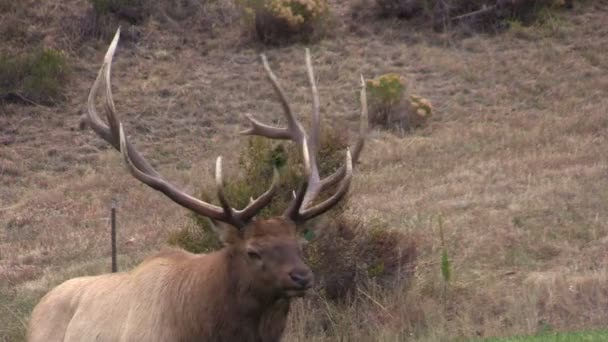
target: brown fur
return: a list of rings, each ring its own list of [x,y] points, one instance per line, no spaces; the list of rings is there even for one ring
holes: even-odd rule
[[[284,219],[272,219],[252,223],[241,232],[231,227],[222,227],[228,233],[222,235],[229,244],[224,248],[211,254],[197,255],[174,249],[165,250],[147,259],[129,272],[77,278],[65,282],[47,294],[33,310],[27,339],[32,342],[47,341],[176,341],[249,341],[256,342],[279,341],[284,329],[291,299],[288,290],[293,284],[289,275],[292,270],[311,271],[303,262],[294,224]],[[261,259],[253,258],[247,253],[253,250],[258,252]]]

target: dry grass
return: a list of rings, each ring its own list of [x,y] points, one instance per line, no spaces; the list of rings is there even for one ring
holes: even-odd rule
[[[429,126],[406,137],[373,131],[355,177],[350,211],[365,221],[380,217],[394,227],[421,235],[420,261],[412,288],[385,292],[372,288],[362,289],[353,306],[318,305],[316,296],[295,305],[286,341],[399,341],[403,340],[440,341],[471,337],[533,333],[547,325],[557,330],[607,327],[608,183],[608,116],[606,47],[608,43],[608,5],[589,2],[576,12],[556,14],[557,25],[514,29],[498,37],[480,35],[458,40],[397,22],[350,21],[350,5],[333,1],[337,32],[312,47],[324,115],[339,125],[356,126],[358,77],[397,71],[411,80],[417,94],[431,99],[435,112]],[[129,177],[119,157],[90,132],[77,129],[91,82],[101,61],[104,43],[94,42],[71,52],[61,28],[61,16],[84,14],[83,1],[72,0],[58,5],[32,6],[35,35],[25,35],[67,49],[76,67],[66,103],[55,108],[8,105],[0,106],[0,341],[20,341],[30,310],[40,296],[66,278],[109,271],[108,208],[112,197],[120,198],[119,231],[121,266],[125,269],[165,243],[168,230],[189,223],[187,212]],[[136,44],[120,47],[113,70],[116,104],[136,146],[168,177],[192,193],[211,184],[211,161],[221,153],[233,170],[236,165],[236,151],[243,140],[233,138],[249,112],[270,120],[280,111],[256,56],[261,47],[244,41],[238,28],[190,38],[185,43],[151,22],[145,28],[150,34]],[[265,50],[298,112],[307,113],[310,107],[302,45]],[[454,267],[452,280],[445,293],[439,270],[439,239],[437,218],[444,218],[447,243]],[[45,9],[49,18],[36,22]]]

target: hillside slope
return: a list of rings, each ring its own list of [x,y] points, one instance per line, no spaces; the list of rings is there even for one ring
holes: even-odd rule
[[[351,18],[350,2],[331,2],[336,26],[327,38],[311,46],[321,99],[322,114],[334,124],[356,128],[359,74],[369,78],[389,71],[404,75],[412,91],[432,100],[435,114],[429,127],[404,135],[373,130],[355,174],[350,211],[365,221],[384,220],[394,227],[420,236],[421,254],[415,282],[408,291],[365,294],[350,308],[312,309],[304,302],[295,307],[286,341],[373,340],[451,340],[458,337],[528,334],[545,329],[568,330],[606,327],[608,323],[608,95],[608,4],[587,2],[572,12],[558,12],[550,23],[527,28],[517,26],[498,36],[480,34],[465,38],[436,33],[409,22]],[[21,18],[33,43],[64,49],[74,69],[65,103],[54,107],[1,104],[0,113],[0,342],[21,340],[30,310],[41,295],[66,278],[109,271],[108,207],[113,196],[119,199],[120,267],[128,268],[165,243],[168,231],[191,223],[187,212],[150,189],[140,185],[125,170],[119,155],[88,130],[78,130],[78,121],[108,42],[91,40],[74,44],[65,24],[84,16],[89,5],[83,0],[72,0],[30,8]],[[219,26],[203,24],[190,29],[166,27],[153,20],[142,27],[140,39],[120,45],[113,69],[114,95],[118,111],[134,143],[165,176],[195,195],[204,186],[212,186],[212,164],[217,155],[224,155],[228,174],[236,172],[238,150],[245,140],[234,136],[244,125],[246,112],[271,121],[280,112],[257,56],[263,50],[282,80],[297,113],[308,114],[310,103],[302,45],[268,48],[252,43],[241,33],[237,16],[224,15]],[[443,218],[454,278],[445,291],[440,275],[438,216]],[[4,50],[22,50],[24,42],[7,40]],[[334,334],[329,336],[320,326],[320,320],[332,325]],[[216,13],[236,11],[228,4]]]

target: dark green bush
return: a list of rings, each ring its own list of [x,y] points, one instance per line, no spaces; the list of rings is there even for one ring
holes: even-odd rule
[[[99,15],[103,15],[114,14],[127,20],[133,24],[138,24],[151,14],[151,7],[154,1],[148,0],[90,0],[93,6],[94,11]]]
[[[379,8],[381,15],[386,16],[395,16],[401,18],[409,18],[419,13],[423,8],[424,3],[420,0],[376,0],[376,3]]]
[[[317,281],[316,289],[328,298],[334,300],[346,300],[352,295],[358,286],[364,286],[368,280],[385,286],[410,278],[416,256],[416,244],[404,234],[388,229],[386,224],[378,222],[364,227],[356,218],[348,217],[344,212],[348,202],[344,200],[341,205],[335,208],[324,217],[307,224],[304,230],[304,236],[308,242],[304,249],[305,255],[315,274]],[[284,143],[257,137],[251,137],[240,155],[239,164],[242,172],[241,177],[233,180],[226,180],[226,196],[232,205],[240,208],[247,204],[251,196],[257,196],[266,190],[272,178],[273,166],[278,169],[280,176],[280,187],[273,201],[259,216],[263,218],[280,215],[292,199],[292,191],[298,187],[303,176],[300,156],[293,143]],[[220,242],[206,219],[195,219],[195,225],[173,233],[169,242],[194,252],[206,252],[219,248]],[[325,125],[321,137],[319,153],[319,167],[322,175],[327,175],[343,164],[347,140],[344,134]],[[215,189],[204,189],[201,196],[204,200],[212,202],[216,201]]]
[[[69,76],[70,68],[66,58],[62,52],[50,49],[42,48],[30,53],[21,54],[16,56],[0,55],[0,96],[6,100],[10,100],[39,103],[44,104],[54,104],[62,100],[66,82]]]

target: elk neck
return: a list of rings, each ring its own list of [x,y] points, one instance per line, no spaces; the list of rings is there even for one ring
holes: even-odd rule
[[[218,251],[203,255],[197,255],[177,261],[173,276],[169,278],[165,286],[168,313],[181,332],[185,341],[195,336],[220,341],[260,341],[260,333],[281,335],[285,326],[291,300],[272,293],[265,293],[253,287],[253,275],[247,267],[245,256],[236,247],[228,246]],[[201,336],[203,331],[212,332],[219,335]]]

